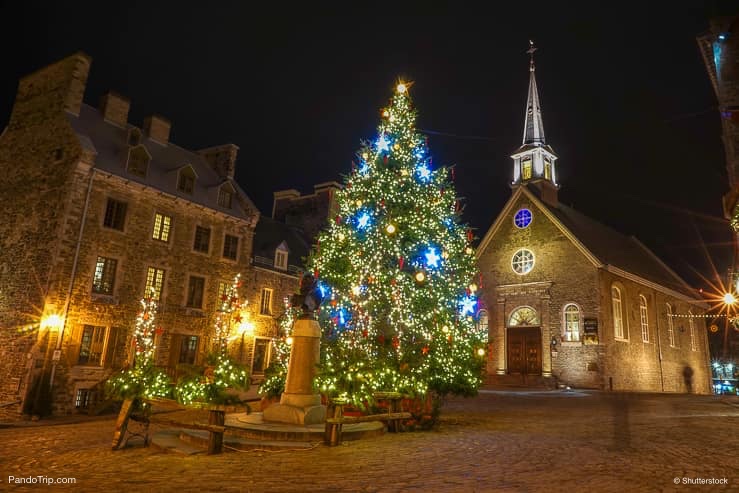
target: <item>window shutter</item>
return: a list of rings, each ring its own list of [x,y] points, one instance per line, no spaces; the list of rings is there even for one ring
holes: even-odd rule
[[[170,334],[169,355],[169,361],[168,366],[173,369],[175,369],[179,362],[179,355],[182,342],[182,336],[179,334]]]
[[[109,368],[120,368],[120,357],[119,359],[120,352],[118,349],[118,338],[120,331],[117,327],[111,327],[108,329],[107,340],[107,344],[106,353],[104,357],[104,367]]]
[[[74,324],[71,329],[70,337],[68,342],[67,347],[66,355],[69,366],[77,365],[78,359],[79,357],[80,343],[84,326],[81,324]]]

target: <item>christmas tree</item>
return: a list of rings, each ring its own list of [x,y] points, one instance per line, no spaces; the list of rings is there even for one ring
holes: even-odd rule
[[[433,167],[426,140],[415,128],[416,116],[406,84],[399,83],[388,107],[382,110],[376,141],[362,144],[350,175],[345,177],[343,189],[337,194],[339,211],[319,237],[308,262],[318,279],[325,298],[318,317],[323,331],[321,370],[316,380],[322,392],[348,398],[360,407],[371,402],[374,391],[396,391],[416,396],[428,393],[474,395],[480,383],[486,334],[478,331],[474,320],[477,310],[474,251],[471,247],[472,232],[460,222],[460,204],[453,185],[453,168]]]
[[[156,327],[157,302],[151,295],[140,300],[141,310],[137,316],[132,343],[132,347],[134,352],[132,368],[125,369],[110,378],[106,384],[106,392],[110,397],[123,399],[130,398],[146,398],[167,397],[171,392],[169,379],[163,371],[155,366],[156,335],[161,333],[161,329]]]

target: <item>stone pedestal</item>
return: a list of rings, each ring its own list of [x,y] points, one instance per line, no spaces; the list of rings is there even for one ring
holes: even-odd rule
[[[323,423],[326,417],[326,407],[322,405],[320,395],[313,392],[313,381],[320,356],[320,326],[316,320],[308,318],[301,318],[294,323],[292,334],[293,342],[291,350],[284,392],[279,403],[266,408],[263,413],[263,421],[268,421],[304,425]]]

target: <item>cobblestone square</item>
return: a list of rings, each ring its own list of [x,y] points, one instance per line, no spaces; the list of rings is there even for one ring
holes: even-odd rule
[[[184,456],[136,446],[113,452],[110,446],[114,424],[113,417],[53,425],[57,420],[0,429],[0,491],[148,491],[311,492],[353,492],[628,491],[739,491],[739,403],[734,397],[550,391],[513,392],[484,390],[475,399],[451,399],[445,404],[440,424],[436,431],[401,433],[348,442],[333,448],[319,444],[308,450],[228,452],[218,456]],[[75,477],[76,484],[28,485],[8,483],[8,476]],[[710,478],[725,479],[726,485],[685,484]]]

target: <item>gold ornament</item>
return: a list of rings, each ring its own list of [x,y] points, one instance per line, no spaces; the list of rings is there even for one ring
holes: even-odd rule
[[[421,283],[425,282],[426,278],[426,276],[424,272],[422,271],[417,271],[415,275],[415,279],[417,283]]]
[[[478,287],[475,283],[471,283],[469,286],[469,289],[471,293],[475,293],[477,291]]]
[[[473,249],[471,247],[467,247],[465,250],[465,253],[469,255],[471,255],[473,253]]]
[[[398,93],[402,94],[406,92],[407,88],[405,84],[403,83],[399,83],[396,88]]]
[[[386,226],[386,232],[391,235],[395,233],[396,231],[396,227],[391,223]]]

